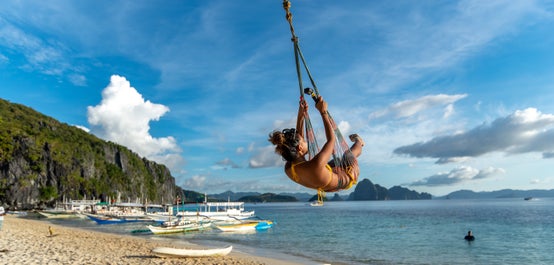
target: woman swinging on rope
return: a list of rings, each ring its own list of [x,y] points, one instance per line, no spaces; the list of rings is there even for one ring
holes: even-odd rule
[[[312,159],[308,160],[305,157],[308,152],[308,146],[303,134],[304,118],[307,114],[308,110],[308,105],[304,99],[301,99],[298,114],[296,129],[292,128],[281,131],[273,131],[269,136],[269,141],[276,146],[274,151],[281,155],[283,159],[287,161],[285,165],[285,172],[290,179],[303,186],[321,191],[330,192],[334,192],[348,189],[358,181],[359,169],[356,159],[361,153],[365,142],[356,134],[352,134],[349,138],[354,144],[343,155],[342,159],[348,161],[347,166],[335,165],[334,161],[330,162],[336,140],[335,135],[327,109],[327,104],[320,95],[317,99],[316,108],[321,114],[325,130],[326,142],[321,149]]]

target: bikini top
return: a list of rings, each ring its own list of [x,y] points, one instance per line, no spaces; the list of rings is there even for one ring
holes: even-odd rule
[[[290,178],[294,181],[298,183],[299,183],[299,179],[297,174],[295,170],[295,166],[296,166],[305,162],[307,161],[303,161],[301,162],[295,163],[291,163],[290,170],[291,170],[291,174]]]

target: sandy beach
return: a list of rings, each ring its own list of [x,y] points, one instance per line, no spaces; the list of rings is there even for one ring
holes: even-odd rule
[[[286,261],[248,255],[234,250],[229,255],[222,257],[190,258],[159,258],[150,253],[154,247],[191,248],[201,249],[205,247],[187,243],[183,245],[172,245],[168,242],[160,242],[134,236],[118,235],[50,224],[46,221],[29,219],[6,215],[4,220],[0,236],[0,264],[131,264],[188,264],[192,265],[203,264],[232,264],[239,265],[272,264],[294,265],[300,263],[293,263]],[[50,236],[49,227],[54,233]]]

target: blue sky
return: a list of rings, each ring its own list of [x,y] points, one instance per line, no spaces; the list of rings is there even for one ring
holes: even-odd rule
[[[80,127],[104,139],[123,144],[143,156],[167,165],[178,184],[187,189],[210,193],[226,191],[295,192],[311,191],[292,182],[283,173],[283,162],[267,140],[270,131],[294,126],[299,97],[290,32],[280,0],[242,2],[217,0],[209,1],[8,1],[0,4],[0,97],[27,106],[66,123]],[[460,189],[483,191],[502,189],[554,189],[554,48],[554,3],[549,1],[376,1],[292,0],[293,21],[303,53],[321,93],[329,103],[329,110],[345,134],[356,132],[364,138],[366,146],[360,159],[361,177],[388,188],[397,185],[439,196]],[[322,138],[321,122],[311,106],[314,127]]]

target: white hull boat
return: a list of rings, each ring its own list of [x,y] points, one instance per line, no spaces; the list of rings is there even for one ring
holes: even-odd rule
[[[195,217],[200,216],[207,217],[215,221],[223,221],[241,219],[245,219],[249,218],[254,217],[255,213],[254,211],[246,211],[244,208],[244,202],[207,202],[200,205],[198,211],[181,211],[177,213],[177,216],[188,217]]]
[[[210,228],[212,224],[210,222],[204,223],[200,222],[198,223],[191,223],[172,226],[157,226],[149,225],[147,226],[150,231],[154,234],[164,234],[181,233],[193,231],[197,231],[205,229]]]
[[[266,230],[272,227],[273,226],[273,222],[268,220],[247,220],[249,221],[244,221],[236,223],[224,224],[218,224],[214,225],[217,229],[223,232],[253,232],[257,231]]]
[[[159,257],[173,257],[171,258],[180,257],[201,257],[220,256],[224,256],[228,254],[232,251],[232,245],[224,248],[208,249],[183,249],[163,247],[158,247],[153,249],[152,252],[155,255]]]

